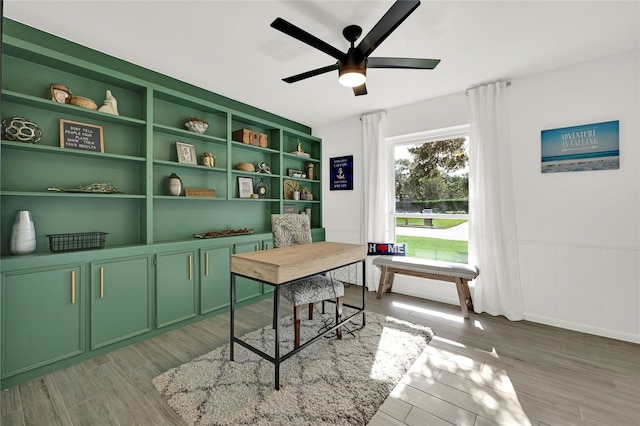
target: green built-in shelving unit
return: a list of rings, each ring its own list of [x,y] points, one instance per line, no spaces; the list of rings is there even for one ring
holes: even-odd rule
[[[321,191],[322,142],[306,126],[73,43],[4,18],[2,64],[2,118],[21,116],[37,123],[44,135],[37,144],[1,140],[0,266],[2,275],[1,386],[8,386],[226,310],[228,306],[229,256],[238,251],[272,249],[270,215],[292,205],[299,212],[310,209],[314,240],[324,240]],[[60,119],[103,127],[104,153],[60,147]],[[95,231],[107,232],[105,249],[67,253],[50,253],[47,235]],[[37,248],[34,254],[13,257],[9,251],[9,240],[16,211],[29,210],[35,223]],[[51,83],[66,85],[74,95],[89,98],[101,105],[108,89],[117,100],[119,116],[53,101],[48,97]],[[169,196],[164,193],[165,179],[176,172],[186,188],[216,189],[216,197],[199,198]],[[238,184],[240,176],[265,181],[270,189],[263,199],[240,198]],[[49,187],[74,188],[96,182],[113,182],[121,192],[108,194],[47,191]],[[269,135],[266,148],[233,141],[232,133],[242,128]],[[313,200],[284,199],[286,180],[293,180],[313,194]],[[193,235],[222,229],[253,229],[250,235],[203,240]],[[193,145],[198,158],[197,165],[177,161],[176,141]],[[210,124],[204,135],[186,130],[182,122],[187,116],[205,119]],[[268,290],[260,285],[242,290],[244,304],[269,296]],[[271,174],[235,170],[237,163],[268,164]],[[304,170],[309,162],[316,167],[313,179],[288,176],[288,169]],[[202,165],[202,153],[211,151],[217,159],[215,168]],[[309,158],[295,154],[299,143]]]

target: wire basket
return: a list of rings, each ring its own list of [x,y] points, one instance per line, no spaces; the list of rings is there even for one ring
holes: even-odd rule
[[[105,241],[107,233],[103,232],[87,232],[85,233],[55,234],[48,234],[50,251],[54,253],[99,249],[103,249],[105,245]]]

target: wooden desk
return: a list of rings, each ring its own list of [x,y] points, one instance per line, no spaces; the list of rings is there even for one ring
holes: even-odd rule
[[[280,356],[280,288],[303,278],[360,262],[362,266],[362,276],[366,277],[365,270],[366,246],[362,245],[328,242],[315,243],[232,255],[231,260],[230,357],[234,361],[234,342],[241,345],[273,363],[275,367],[275,389],[279,391],[279,364],[323,336],[350,321],[358,314],[362,314],[363,327],[365,323],[365,313],[366,287],[363,282],[362,291],[362,306],[354,306],[344,303],[343,305],[356,309],[355,313],[343,319],[332,327],[284,355]],[[274,286],[274,315],[275,349],[273,357],[250,345],[234,335],[235,302],[235,288],[236,276],[241,276]]]

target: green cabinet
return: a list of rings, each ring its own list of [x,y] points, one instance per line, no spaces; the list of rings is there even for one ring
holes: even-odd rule
[[[156,254],[156,324],[159,328],[193,317],[197,314],[196,282],[194,264],[197,255],[195,250],[162,253]]]
[[[83,352],[84,312],[82,276],[83,267],[79,265],[68,266],[3,274],[2,339],[2,377],[4,378],[36,367],[45,365]]]
[[[92,262],[91,267],[91,349],[94,349],[147,332],[151,330],[151,289],[150,256],[139,257]]]
[[[203,314],[227,307],[230,303],[230,264],[231,246],[216,247],[204,248],[200,250],[200,313]]]

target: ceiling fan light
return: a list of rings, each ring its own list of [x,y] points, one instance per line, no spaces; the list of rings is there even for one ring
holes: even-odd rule
[[[363,85],[366,80],[366,60],[360,61],[356,61],[352,56],[348,56],[345,61],[340,61],[339,68],[339,83],[344,86],[354,88]]]
[[[358,70],[346,70],[340,73],[339,78],[339,83],[344,86],[349,87],[355,87],[360,86],[365,83],[366,79],[366,75]]]

